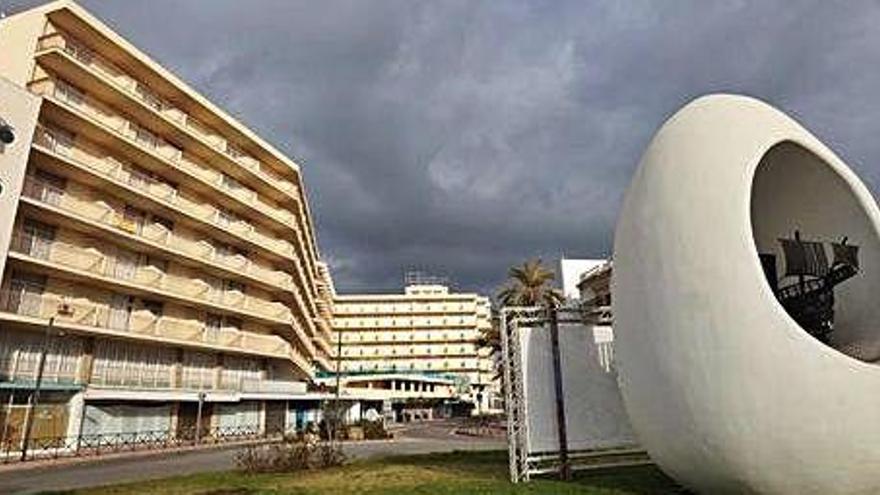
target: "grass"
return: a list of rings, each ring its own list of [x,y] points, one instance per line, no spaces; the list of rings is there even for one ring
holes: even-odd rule
[[[308,495],[333,495],[344,494],[377,495],[420,494],[431,495],[549,494],[572,495],[627,495],[684,493],[671,480],[654,467],[617,468],[578,474],[572,482],[541,479],[515,486],[508,481],[506,452],[453,452],[455,453],[385,458],[381,460],[355,462],[339,468],[301,473],[260,475],[247,475],[235,472],[212,473],[63,493],[89,495],[148,494],[244,495],[281,494]]]

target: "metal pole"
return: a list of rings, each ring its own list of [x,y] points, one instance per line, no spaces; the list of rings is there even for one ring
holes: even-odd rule
[[[341,386],[341,361],[342,339],[342,332],[337,330],[337,345],[336,368],[336,377],[335,401],[333,415],[334,423],[330,433],[331,433],[331,445],[335,442],[337,436],[336,431],[339,422]]]
[[[32,431],[34,411],[39,403],[40,394],[44,370],[47,349],[49,346],[51,330],[54,325],[55,318],[53,315],[49,320],[45,328],[44,340],[39,359],[35,386],[34,390],[29,397],[25,420],[25,426],[23,434],[22,449],[20,460],[25,461]]]
[[[558,308],[554,306],[549,308],[550,318],[550,325],[551,347],[553,367],[557,425],[561,466],[560,471],[560,475],[563,480],[571,480],[571,469],[568,454],[568,445],[563,384],[562,380],[561,361],[559,342],[558,313]]]
[[[199,392],[198,396],[197,415],[196,422],[195,441],[196,445],[200,443],[201,435],[202,424],[203,404],[206,396],[205,392]]]

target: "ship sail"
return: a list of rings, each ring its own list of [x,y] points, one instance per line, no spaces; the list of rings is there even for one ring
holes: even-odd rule
[[[821,277],[828,273],[828,259],[823,244],[819,242],[805,241],[797,239],[778,239],[784,252],[785,262],[786,276],[803,276],[801,275]]]
[[[834,257],[833,265],[843,264],[848,265],[856,269],[859,269],[858,252],[858,246],[847,244],[847,239],[845,238],[839,243],[831,243]]]

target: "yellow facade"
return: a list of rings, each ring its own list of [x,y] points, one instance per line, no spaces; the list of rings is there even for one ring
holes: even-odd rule
[[[307,380],[331,368],[332,283],[327,266],[320,261],[300,167],[149,58],[72,1],[61,1],[0,19],[0,75],[42,100],[14,215],[0,298],[0,328],[8,355],[0,353],[0,373],[10,379],[31,377],[34,370],[21,359],[31,339],[50,317],[64,336],[52,335],[80,352],[56,357],[65,378],[87,387],[108,387],[233,390],[243,375],[252,381]],[[147,367],[126,381],[113,374],[112,355],[142,356],[150,363],[133,363],[129,368]],[[193,366],[206,371],[196,381],[187,370]]]
[[[453,293],[444,285],[413,284],[407,286],[402,294],[339,295],[335,298],[333,328],[337,333],[337,345],[341,344],[341,372],[349,375],[395,373],[431,374],[454,377],[464,398],[475,402],[477,392],[494,389],[493,364],[489,349],[479,347],[478,340],[482,331],[491,325],[490,306],[488,299],[473,293]],[[488,402],[488,393],[483,397],[483,402]]]

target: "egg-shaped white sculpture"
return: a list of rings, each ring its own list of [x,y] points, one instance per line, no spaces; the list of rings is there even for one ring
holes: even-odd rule
[[[664,123],[648,147],[629,188],[616,230],[614,249],[613,300],[616,358],[624,400],[634,429],[653,460],[667,473],[699,493],[762,493],[789,494],[880,493],[880,364],[871,364],[880,357],[880,213],[868,189],[836,155],[791,118],[759,100],[735,95],[712,95],[691,102]],[[859,247],[860,273],[835,289],[834,328],[829,345],[818,340],[801,328],[778,301],[763,270],[758,253],[780,253],[778,239],[791,237],[796,230],[807,238],[830,241],[845,237]]]

